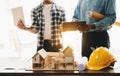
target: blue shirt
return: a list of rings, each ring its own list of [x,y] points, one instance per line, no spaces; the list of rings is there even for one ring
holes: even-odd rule
[[[96,29],[92,29],[88,31],[98,31],[107,30],[111,28],[113,23],[115,22],[116,18],[115,1],[117,0],[79,0],[79,1],[76,8],[74,12],[73,19],[74,21],[76,19],[82,21],[86,21],[88,23],[92,23],[96,25]],[[106,17],[100,20],[96,20],[89,17],[88,14],[89,11],[94,11],[104,15]]]

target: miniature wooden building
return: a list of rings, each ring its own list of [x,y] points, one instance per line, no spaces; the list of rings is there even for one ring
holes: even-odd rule
[[[74,68],[74,57],[72,48],[69,46],[63,51],[64,57],[64,61],[66,69],[68,67],[68,65],[71,69]],[[71,67],[72,67],[73,68],[71,68]]]
[[[49,69],[51,68],[52,69],[57,69],[61,66],[59,66],[59,61],[62,60],[63,60],[63,52],[47,52],[48,54],[47,58],[45,60],[45,66],[46,68],[48,65]]]
[[[32,58],[32,63],[33,69],[37,69],[35,68],[40,69],[52,69],[50,70],[54,69],[58,69],[60,70],[64,69],[62,70],[67,69],[74,69],[75,66],[74,57],[73,51],[69,45],[68,47],[67,47],[61,51],[59,52],[47,52],[43,49],[39,50]]]
[[[47,56],[47,52],[43,49],[39,50],[32,58],[32,64],[33,68],[44,68],[45,60],[45,59]]]
[[[74,58],[73,51],[69,45],[66,49],[65,47],[65,50],[63,52],[65,58],[65,62],[69,63],[74,61]]]

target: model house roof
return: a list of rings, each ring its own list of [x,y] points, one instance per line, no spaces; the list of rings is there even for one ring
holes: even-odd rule
[[[63,51],[64,55],[67,56],[73,56],[73,51],[71,47],[69,46],[67,46]]]
[[[34,57],[39,54],[39,55],[45,59],[48,55],[46,51],[44,49],[40,49],[33,57]]]

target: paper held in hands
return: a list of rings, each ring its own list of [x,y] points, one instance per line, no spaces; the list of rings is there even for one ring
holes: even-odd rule
[[[75,31],[79,30],[80,25],[81,26],[85,26],[86,25],[86,21],[81,21],[79,22],[65,22],[61,25],[62,27],[62,32],[71,31]]]
[[[24,17],[23,8],[21,7],[18,7],[10,9],[12,10],[13,19],[14,23],[14,25],[17,25],[19,19],[20,21],[20,18],[23,22],[24,24],[25,22]]]
[[[103,14],[93,11],[89,11],[88,13],[90,18],[92,18],[96,20],[100,20],[104,18],[105,16]]]

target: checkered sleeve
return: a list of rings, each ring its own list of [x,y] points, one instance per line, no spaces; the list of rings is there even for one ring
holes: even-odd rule
[[[39,27],[38,22],[37,9],[34,8],[31,12],[31,17],[32,21],[31,19],[32,23],[32,26],[30,27],[34,27],[38,29]]]
[[[65,16],[65,12],[62,8],[61,13],[61,22],[65,22],[66,20]]]

